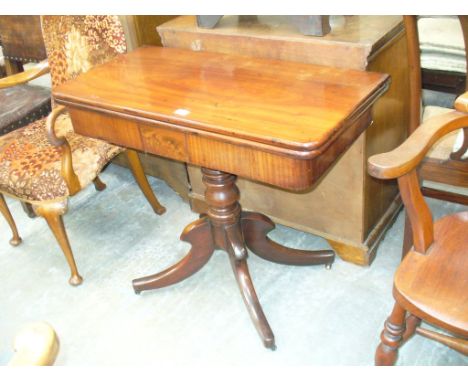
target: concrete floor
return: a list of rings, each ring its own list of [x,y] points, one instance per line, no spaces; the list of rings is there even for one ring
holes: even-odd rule
[[[276,336],[277,350],[272,352],[263,347],[245,309],[226,255],[219,251],[199,273],[179,284],[163,289],[135,295],[131,287],[131,279],[162,270],[182,257],[190,246],[177,240],[182,229],[197,216],[164,182],[150,177],[151,183],[160,200],[168,209],[163,217],[153,214],[134,182],[128,170],[111,164],[101,176],[108,186],[106,191],[98,193],[91,187],[72,198],[65,222],[78,266],[85,280],[78,288],[68,287],[68,266],[44,220],[27,218],[18,202],[7,199],[24,241],[21,246],[14,248],[8,245],[10,234],[6,223],[0,218],[0,277],[2,284],[0,291],[0,364],[6,364],[13,354],[11,344],[15,335],[27,322],[44,320],[52,324],[60,337],[61,347],[56,365],[158,365],[163,366],[188,365],[255,366],[372,365],[374,353],[384,321],[392,307],[391,287],[393,274],[400,260],[403,218],[401,214],[379,247],[376,259],[371,267],[364,268],[337,260],[329,272],[323,266],[301,267],[285,266],[267,262],[255,256],[250,256],[250,270],[262,305]],[[435,342],[417,336],[400,350],[399,365],[468,365],[467,358]],[[283,244],[299,248],[329,248],[323,239],[279,225],[270,236]],[[431,200],[430,204],[435,216],[462,210],[463,206]]]

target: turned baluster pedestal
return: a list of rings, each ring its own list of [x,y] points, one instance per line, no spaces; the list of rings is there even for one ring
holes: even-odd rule
[[[188,242],[193,246],[188,254],[179,262],[167,269],[159,273],[134,280],[133,287],[136,293],[146,290],[159,288],[174,284],[187,278],[195,273],[205,265],[211,257],[215,249],[222,249],[227,252],[241,293],[252,320],[266,348],[276,349],[274,335],[263,311],[253,285],[249,272],[247,262],[248,255],[247,247],[255,254],[267,260],[279,263],[293,265],[303,265],[324,264],[329,268],[335,259],[333,250],[310,251],[287,248],[269,239],[266,235],[276,226],[269,218],[262,214],[251,212],[243,212],[239,203],[239,191],[236,185],[236,176],[220,171],[203,168],[203,182],[206,186],[205,197],[209,207],[207,214],[186,227],[181,236],[181,240]]]

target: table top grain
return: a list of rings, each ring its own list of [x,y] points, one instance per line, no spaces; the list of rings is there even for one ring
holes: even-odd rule
[[[327,67],[283,61],[159,47],[142,47],[132,52],[120,55],[111,61],[93,68],[86,73],[54,89],[53,94],[58,103],[110,113],[115,112],[123,114],[128,118],[134,117],[163,122],[229,138],[241,139],[296,151],[315,151],[328,145],[342,133],[389,87],[389,76],[385,74]]]

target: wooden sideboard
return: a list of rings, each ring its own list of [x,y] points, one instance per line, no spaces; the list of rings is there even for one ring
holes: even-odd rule
[[[373,154],[391,150],[402,142],[407,134],[409,115],[408,102],[409,94],[407,54],[403,23],[401,16],[331,16],[332,32],[323,37],[303,36],[279,16],[261,16],[252,19],[235,16],[225,16],[214,29],[197,28],[195,16],[181,16],[167,22],[158,27],[163,46],[279,59],[345,68],[383,72],[391,75],[392,83],[389,91],[374,105],[373,124],[341,157],[335,165],[324,175],[319,183],[305,192],[296,193],[240,178],[238,182],[242,197],[241,202],[244,209],[262,212],[278,223],[324,237],[342,259],[363,265],[369,265],[374,258],[376,248],[386,230],[392,223],[401,207],[401,203],[395,182],[385,182],[370,177],[366,171],[366,159]],[[197,212],[204,212],[206,207],[200,169],[195,166],[188,166],[191,208]],[[169,171],[173,175],[180,170],[180,166]],[[321,94],[311,94],[312,98]]]

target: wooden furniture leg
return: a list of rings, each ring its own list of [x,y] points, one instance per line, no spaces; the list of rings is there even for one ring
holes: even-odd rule
[[[12,232],[13,237],[9,241],[12,246],[18,246],[21,242],[22,240],[18,233],[17,227],[5,201],[3,194],[0,193],[0,211],[6,220],[10,227]]]
[[[140,188],[156,214],[161,215],[166,212],[166,208],[160,204],[153,191],[150,186],[145,174],[140,160],[137,152],[127,148],[126,153],[130,166],[130,168]]]
[[[396,301],[391,314],[384,324],[384,329],[381,334],[381,342],[377,348],[375,355],[375,366],[391,366],[395,364],[398,354],[398,349],[401,345],[405,331],[405,324],[406,312]]]
[[[326,264],[327,269],[330,269],[335,257],[334,250],[326,250],[314,251],[293,249],[285,247],[273,241],[266,235],[275,228],[275,224],[266,216],[258,213],[246,212],[242,212],[242,226],[246,243],[249,249],[257,255],[267,260],[281,264],[294,265],[303,265]]]
[[[69,242],[63,222],[62,215],[67,211],[66,203],[57,202],[55,203],[51,203],[36,205],[34,207],[36,213],[40,216],[44,217],[58,242],[65,256],[71,271],[71,275],[69,282],[73,287],[81,284],[83,280],[81,276],[79,275],[72,251]]]
[[[37,217],[31,204],[26,202],[21,202],[22,207],[24,212],[26,213],[29,218],[33,218]]]
[[[405,323],[406,328],[402,336],[402,343],[406,342],[409,338],[413,336],[417,330],[421,322],[421,319],[411,314],[410,315],[406,317],[406,325]]]
[[[247,245],[254,252],[265,259],[286,264],[304,265],[309,264],[332,264],[334,257],[333,251],[305,251],[290,249],[276,243],[265,236],[275,227],[270,219],[260,214],[247,212],[243,213],[238,202],[240,197],[236,183],[236,176],[220,171],[203,168],[203,182],[206,187],[205,196],[208,206],[207,214],[188,226],[181,235],[181,239],[193,245],[187,256],[171,267],[159,273],[138,279],[133,281],[134,290],[138,293],[142,291],[166,286],[179,282],[195,273],[207,263],[215,249],[222,249],[228,253],[237,282],[243,298],[252,320],[266,348],[276,349],[274,335],[263,311],[253,285],[247,266]]]
[[[407,341],[410,337],[416,333],[425,337],[443,344],[463,354],[464,355],[468,356],[468,339],[459,338],[450,336],[437,332],[426,329],[420,327],[421,319],[411,314],[406,318],[406,328],[402,336],[402,340],[400,346]]]
[[[457,351],[466,356],[468,356],[468,339],[460,338],[453,337],[445,335],[441,333],[429,330],[417,326],[416,331],[417,333],[429,339],[436,341],[449,347],[452,349]]]
[[[405,211],[404,233],[402,251],[401,257],[402,261],[403,259],[409,251],[413,245],[413,241],[412,234],[411,224],[408,213]]]
[[[106,189],[106,184],[97,176],[93,181],[93,183],[95,187],[96,191],[102,191]]]
[[[21,61],[19,61],[8,59],[4,59],[6,75],[9,76],[19,73],[24,71],[23,65]]]
[[[246,259],[241,260],[237,260],[233,255],[229,255],[230,261],[242,296],[252,321],[265,347],[274,350],[276,349],[274,334],[269,324],[261,306],[254,287],[248,268]]]
[[[133,288],[138,295],[141,291],[159,288],[174,284],[187,278],[195,273],[199,270],[207,263],[214,251],[214,245],[211,234],[211,227],[207,218],[202,218],[192,223],[186,227],[181,235],[180,239],[191,244],[192,248],[189,252],[181,261],[162,272],[149,276],[133,280]]]

